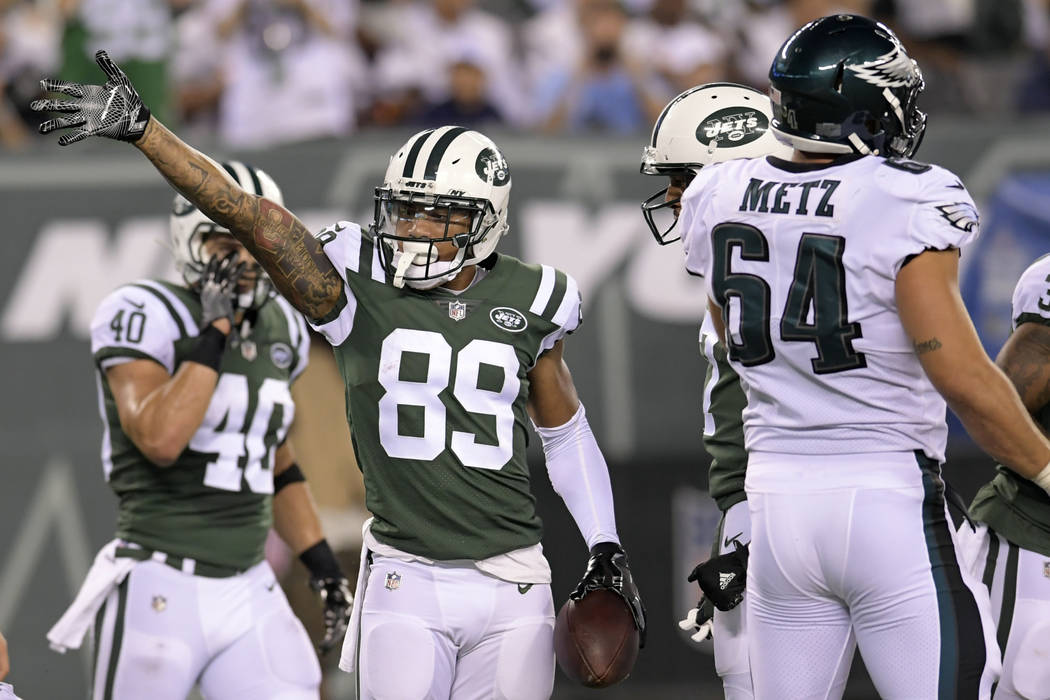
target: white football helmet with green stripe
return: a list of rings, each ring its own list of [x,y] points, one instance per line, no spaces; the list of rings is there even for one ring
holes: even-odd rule
[[[479,132],[456,126],[444,126],[415,134],[391,157],[382,187],[376,188],[373,230],[384,264],[392,275],[395,287],[406,285],[418,289],[429,289],[453,279],[463,267],[479,263],[493,253],[499,240],[508,230],[507,216],[511,179],[507,162],[495,143]],[[421,218],[445,222],[445,236],[425,240],[397,234],[397,222],[408,217]],[[439,260],[437,243],[452,242],[458,250],[452,260]],[[452,234],[447,226],[454,217],[466,223],[466,232]]]
[[[196,289],[210,256],[203,245],[208,236],[218,233],[229,234],[229,230],[209,220],[194,204],[181,195],[175,195],[170,220],[170,234],[175,266],[189,287]],[[283,196],[276,182],[262,170],[238,161],[226,161],[219,165],[246,191],[266,198],[283,206]],[[238,308],[248,310],[260,307],[269,297],[273,283],[261,267],[256,263],[245,272],[249,278],[254,273],[256,281],[252,291],[239,294]]]

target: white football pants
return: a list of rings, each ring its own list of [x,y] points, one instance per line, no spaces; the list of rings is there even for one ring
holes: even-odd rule
[[[747,619],[755,697],[762,700],[842,697],[854,650],[858,646],[880,697],[895,700],[964,700],[989,697],[1000,670],[987,592],[960,562],[936,463],[910,452],[803,456],[751,452],[745,481],[753,528],[747,585]]]
[[[1050,700],[1050,557],[1019,547],[981,524],[975,532],[964,522],[958,532],[960,547],[975,577],[979,577],[990,590],[993,616],[997,626],[997,640],[1003,652],[1003,672],[994,694],[995,700]]]
[[[723,683],[725,700],[749,700],[754,697],[746,628],[746,614],[747,596],[734,610],[725,612],[715,609],[712,628],[715,668]],[[745,546],[751,539],[751,525],[747,502],[743,501],[730,507],[723,516],[718,544],[718,554],[723,554],[736,550],[737,543]]]
[[[321,668],[305,629],[293,613],[269,565],[264,561],[241,574],[223,579],[189,575],[157,561],[137,562],[122,584],[113,590],[96,617],[94,630],[95,672],[91,698],[97,700],[184,700],[196,682],[206,700],[318,700]]]
[[[488,576],[472,566],[413,563],[373,554],[363,602],[357,670],[361,700],[546,700],[552,694],[555,662],[553,647],[554,608],[549,584],[519,585]]]

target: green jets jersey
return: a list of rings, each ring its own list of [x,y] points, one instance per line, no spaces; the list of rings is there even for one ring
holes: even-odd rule
[[[262,560],[265,539],[272,520],[273,466],[275,448],[283,442],[294,414],[289,384],[306,367],[309,341],[304,320],[282,299],[275,297],[261,307],[242,340],[228,343],[215,390],[202,424],[174,465],[161,468],[150,462],[123,431],[105,369],[128,360],[149,359],[173,374],[196,343],[202,310],[197,295],[184,287],[150,279],[120,286],[103,301],[92,320],[92,349],[98,370],[99,405],[104,429],[102,459],[106,478],[119,499],[117,536],[154,550],[243,571]]]
[[[366,489],[366,505],[375,517],[371,531],[377,539],[402,551],[438,560],[479,560],[536,544],[541,538],[541,525],[535,510],[526,460],[528,373],[542,353],[580,324],[580,298],[574,279],[548,266],[528,265],[504,254],[490,258],[480,280],[458,296],[440,287],[426,292],[390,285],[372,240],[353,224],[342,222],[318,234],[326,253],[345,280],[346,304],[314,326],[330,340],[346,385],[348,418]]]
[[[988,524],[992,529],[1018,546],[1050,557],[1050,496],[1043,489],[1004,466],[999,466],[995,478],[979,490],[970,507],[971,517]],[[1050,324],[1050,256],[1044,256],[1032,264],[1021,276],[1015,288],[1012,301],[1014,329],[1026,323]],[[1050,404],[1034,414],[1034,419],[1045,431],[1050,430]]]
[[[710,494],[723,513],[737,503],[746,499],[744,484],[747,463],[742,414],[747,402],[739,377],[729,362],[725,348],[720,341],[708,315],[703,322],[700,340],[708,364],[703,393],[704,425],[703,441],[705,449],[711,457],[708,488]]]

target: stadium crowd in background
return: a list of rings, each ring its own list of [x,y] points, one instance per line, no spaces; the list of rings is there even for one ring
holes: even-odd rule
[[[502,125],[535,132],[643,132],[670,97],[692,85],[727,79],[765,90],[769,63],[782,38],[809,19],[843,10],[879,17],[893,27],[927,74],[926,108],[989,117],[1050,110],[1050,0],[551,0],[244,0],[0,0],[0,148],[13,149],[30,143],[39,118],[26,107],[38,92],[37,77],[43,73],[81,81],[94,69],[93,53],[103,47],[126,69],[155,112],[191,137],[216,135],[229,148],[251,148],[346,135],[361,127],[461,123],[473,126]]]

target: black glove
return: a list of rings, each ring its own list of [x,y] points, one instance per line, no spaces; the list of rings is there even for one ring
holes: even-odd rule
[[[310,587],[314,590],[319,592],[324,606],[323,617],[325,632],[323,639],[319,644],[319,650],[322,655],[327,653],[336,646],[341,644],[347,629],[354,597],[350,591],[348,578],[342,577],[337,578],[310,579]]]
[[[746,585],[746,575],[749,552],[749,545],[738,547],[733,551],[710,559],[696,566],[688,578],[688,582],[697,581],[705,597],[720,611],[730,611],[742,601]]]
[[[591,548],[586,572],[574,591],[569,595],[572,600],[581,600],[589,591],[605,589],[613,591],[627,603],[640,634],[640,647],[645,647],[646,631],[646,612],[630,571],[626,553],[619,544],[611,542],[601,542]]]
[[[233,326],[236,309],[237,285],[246,268],[245,262],[237,262],[238,252],[232,252],[220,259],[215,255],[209,260],[201,277],[200,299],[202,307],[202,329],[215,321],[226,317]]]
[[[714,607],[708,599],[702,596],[697,605],[689,610],[685,619],[679,621],[679,628],[691,632],[691,639],[698,643],[712,638],[713,620]]]
[[[96,62],[109,79],[104,85],[87,85],[51,79],[41,80],[41,88],[47,92],[58,92],[76,99],[70,100],[58,100],[48,99],[32,101],[31,110],[70,113],[69,117],[61,117],[44,122],[39,127],[39,132],[43,135],[60,128],[80,127],[60,137],[58,144],[64,146],[94,135],[131,142],[137,141],[142,135],[150,118],[150,113],[125,74],[109,57],[105,51],[101,50],[95,54]]]

